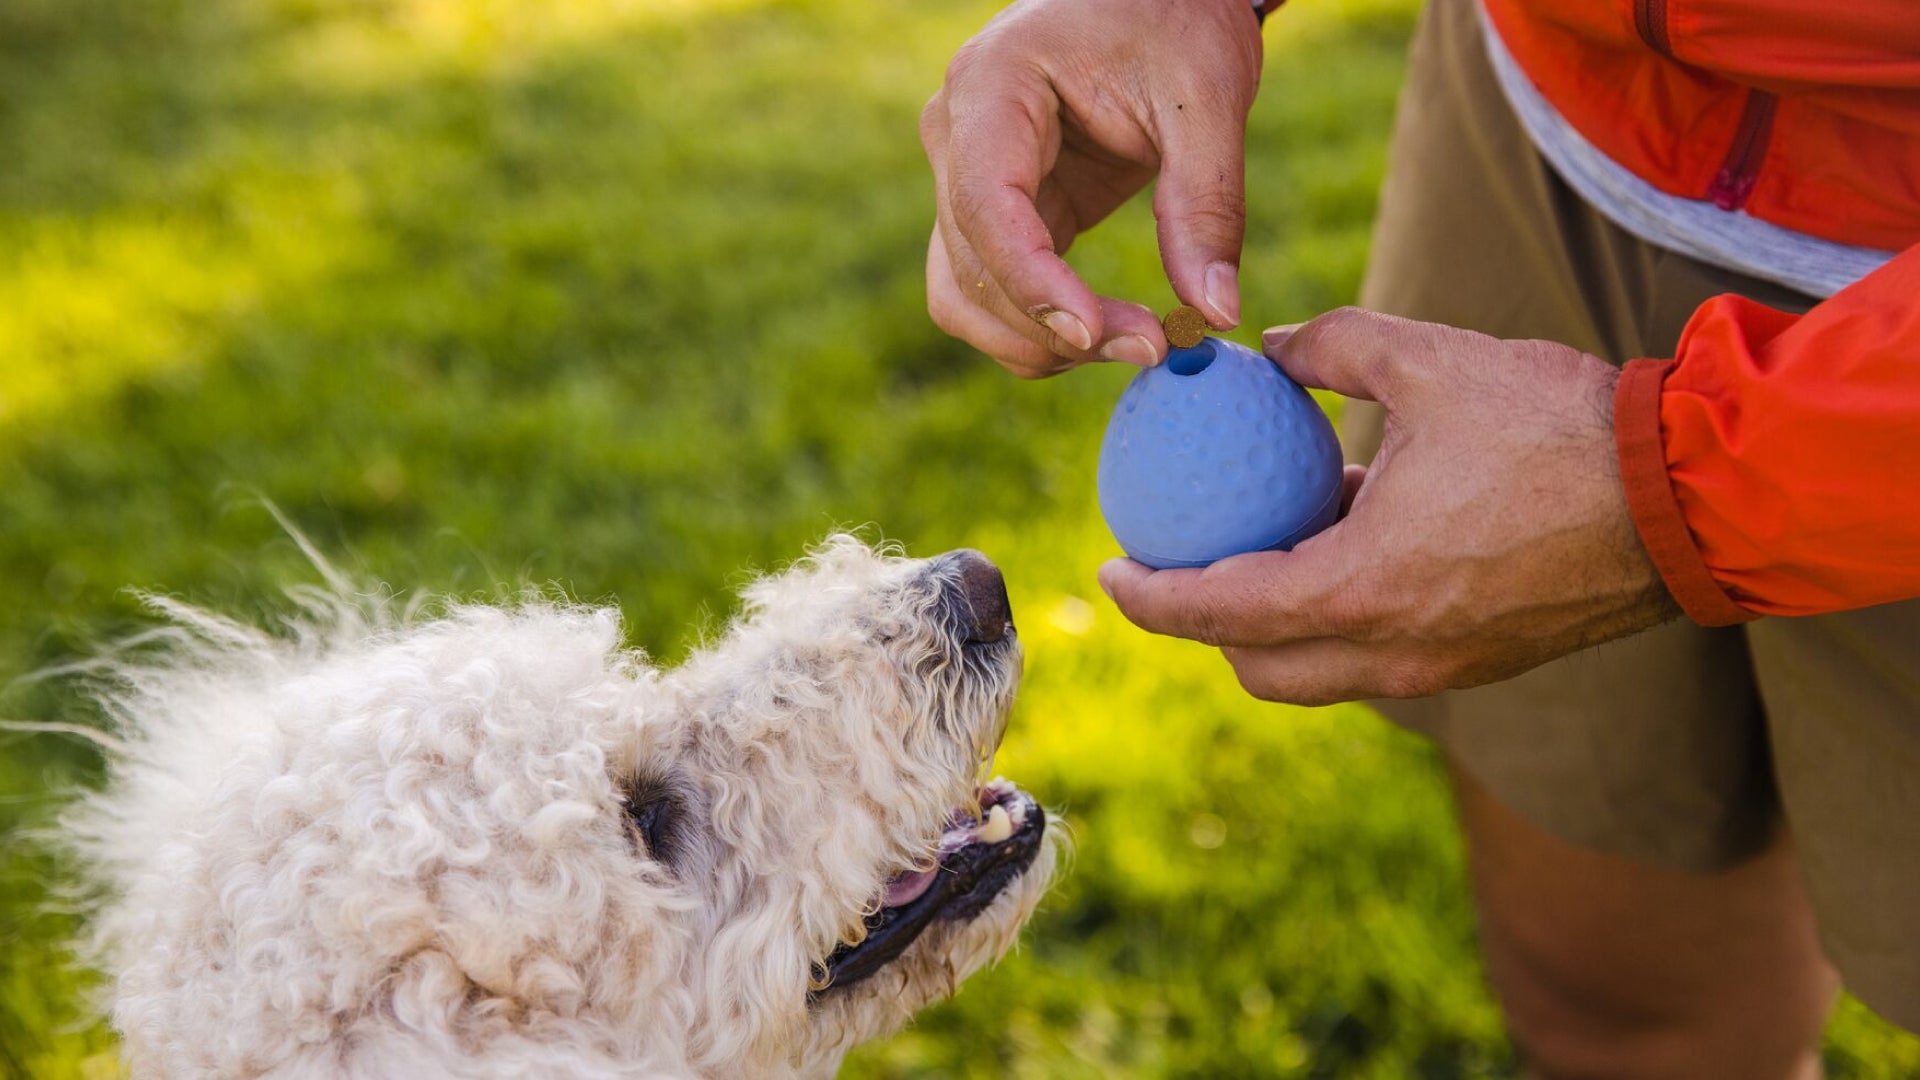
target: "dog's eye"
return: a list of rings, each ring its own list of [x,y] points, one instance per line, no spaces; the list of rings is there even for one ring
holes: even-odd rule
[[[664,782],[657,780],[642,780],[636,784],[626,802],[626,812],[636,835],[649,857],[665,865],[672,866],[678,853],[679,833],[684,814],[684,804],[680,795]]]

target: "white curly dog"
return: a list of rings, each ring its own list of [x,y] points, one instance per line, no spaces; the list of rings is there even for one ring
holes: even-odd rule
[[[890,1031],[1010,947],[1053,874],[1056,833],[1031,797],[1001,780],[979,785],[1012,703],[1021,656],[999,570],[974,551],[914,561],[837,536],[790,570],[747,587],[744,612],[718,642],[669,672],[624,649],[616,613],[551,603],[453,607],[433,620],[383,615],[381,605],[312,597],[289,632],[270,634],[163,601],[178,629],[163,659],[119,664],[107,701],[121,731],[106,787],[66,815],[65,832],[101,887],[95,958],[108,976],[108,1007],[134,1076],[417,1077],[772,1077],[830,1075],[853,1044]]]

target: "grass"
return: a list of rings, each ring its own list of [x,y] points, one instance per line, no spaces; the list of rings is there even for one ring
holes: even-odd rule
[[[978,545],[1008,570],[1031,672],[1001,766],[1074,819],[1080,855],[1019,953],[898,1038],[858,1053],[849,1076],[1456,1077],[1509,1075],[1513,1065],[1479,971],[1444,787],[1427,748],[1357,707],[1303,712],[1248,701],[1214,654],[1131,631],[1092,586],[1093,568],[1112,551],[1092,501],[1093,453],[1125,371],[1098,368],[1040,384],[1018,383],[927,324],[918,280],[930,202],[913,123],[951,53],[991,7],[887,0],[570,0],[539,5],[443,0],[17,0],[0,7],[0,680],[0,715],[86,720],[85,707],[58,684],[19,679],[140,624],[130,585],[243,612],[273,608],[278,588],[312,575],[260,502],[270,500],[361,577],[469,595],[528,580],[623,604],[634,642],[671,661],[728,610],[743,567],[778,565],[835,524],[875,522],[918,553]],[[1246,309],[1260,322],[1291,321],[1351,299],[1360,271],[1412,0],[1315,0],[1279,19],[1254,128]],[[0,759],[0,1074],[55,1078],[113,1074],[112,1038],[89,1017],[61,944],[75,929],[45,889],[60,873],[19,841],[97,762],[68,740],[3,735]],[[1144,209],[1134,205],[1075,252],[1097,288],[1167,306]],[[1890,1077],[1920,1070],[1920,1046],[1848,1004],[1829,1042],[1833,1076]]]

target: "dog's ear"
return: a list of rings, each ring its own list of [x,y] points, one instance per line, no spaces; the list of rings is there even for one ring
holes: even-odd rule
[[[620,715],[635,726],[610,748],[606,764],[614,776],[626,778],[663,772],[659,764],[669,757],[672,741],[678,733],[674,718],[674,696],[668,684],[672,674],[642,663],[633,663],[631,669],[635,674],[633,682],[622,691]]]

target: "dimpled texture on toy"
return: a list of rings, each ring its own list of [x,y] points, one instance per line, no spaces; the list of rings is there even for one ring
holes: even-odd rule
[[[1157,569],[1200,567],[1230,555],[1261,550],[1285,550],[1334,522],[1342,487],[1341,452],[1330,422],[1308,393],[1266,357],[1234,343],[1208,337],[1190,349],[1171,348],[1166,363],[1140,372],[1125,389],[1106,431],[1097,474],[1099,505],[1113,534],[1130,558]]]

